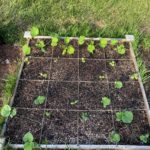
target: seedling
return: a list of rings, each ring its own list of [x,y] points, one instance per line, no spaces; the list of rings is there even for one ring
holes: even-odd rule
[[[120,81],[115,81],[115,88],[120,89],[123,87],[123,83]]]
[[[133,121],[133,113],[130,111],[123,111],[121,112],[117,112],[116,115],[116,121],[121,121],[121,122],[129,124],[130,123]]]
[[[75,50],[73,46],[72,45],[68,45],[70,46],[65,47],[62,53],[62,55],[69,54],[69,55],[73,55],[75,52]]]
[[[85,36],[80,36],[78,40],[78,45],[83,45],[85,41]]]
[[[124,55],[126,51],[124,45],[120,45],[116,47],[118,48],[116,50],[118,54],[123,55]]]
[[[52,37],[51,41],[51,45],[52,47],[56,47],[58,44],[59,39],[56,37]]]
[[[120,135],[114,131],[113,131],[109,134],[109,138],[112,143],[116,143],[120,142]]]
[[[34,101],[35,106],[36,105],[40,105],[44,103],[46,99],[46,97],[44,96],[38,96]]]
[[[32,26],[30,33],[31,31],[31,36],[34,37],[38,35],[39,33],[39,29],[38,28],[33,26],[33,28]]]
[[[83,56],[81,59],[82,63],[85,63],[86,61],[86,60]]]
[[[46,79],[48,78],[48,74],[46,73],[41,73],[43,72],[39,73],[40,76]]]
[[[100,80],[105,79],[105,76],[103,75],[99,75],[99,79],[102,79]]]
[[[44,50],[45,44],[43,40],[38,40],[36,44],[36,47],[40,49],[44,54],[45,52],[45,48]]]
[[[29,58],[27,56],[24,60],[24,61],[28,66],[30,63]]]
[[[107,45],[108,41],[106,39],[102,38],[100,41],[100,46],[101,48],[105,48]]]
[[[64,41],[66,45],[67,43],[67,46],[70,42],[70,38],[69,37],[65,37]]]
[[[30,55],[31,51],[31,49],[26,43],[22,48],[24,55]]]
[[[115,67],[116,66],[116,62],[114,61],[110,61],[109,64],[110,66]]]
[[[53,114],[51,112],[47,111],[45,111],[45,116],[47,117],[49,117]]]
[[[111,99],[107,97],[102,97],[101,103],[102,103],[104,108],[105,108],[110,105],[111,101]]]
[[[92,40],[89,45],[88,43],[88,48],[87,49],[89,53],[93,54],[95,49],[94,42]]]
[[[9,105],[4,105],[1,110],[1,115],[4,117],[9,117],[13,118],[16,114],[17,112],[15,108],[12,109]]]
[[[89,116],[87,112],[82,112],[81,116],[81,120],[84,122],[85,122],[89,120]]]
[[[78,100],[71,100],[70,104],[72,105],[76,105],[78,102]]]
[[[114,46],[118,43],[118,41],[114,39],[115,40],[111,40],[111,45]]]
[[[141,143],[147,143],[148,142],[149,134],[147,133],[148,134],[144,134],[140,136],[140,139]]]
[[[135,73],[131,75],[130,78],[133,80],[138,80],[138,73]]]

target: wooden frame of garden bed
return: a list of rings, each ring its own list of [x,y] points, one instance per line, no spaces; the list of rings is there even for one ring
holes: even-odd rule
[[[110,149],[117,149],[121,150],[125,149],[132,150],[149,150],[150,148],[150,146],[128,145],[85,145],[83,144],[79,145],[75,144],[67,145],[63,144],[59,144],[53,145],[55,144],[51,144],[45,145],[47,144],[41,144],[40,146],[41,148],[58,149],[65,149],[69,148],[74,149]],[[140,86],[144,101],[145,109],[146,111],[149,124],[150,126],[150,111],[148,103],[145,92],[141,77],[140,76],[139,70],[138,67],[135,56],[133,51],[132,44],[133,39],[134,41],[134,36],[130,35],[126,35],[124,39],[120,38],[116,38],[114,39],[119,40],[126,41],[130,43],[130,51],[133,62],[137,73],[138,73],[139,77],[138,79]],[[13,103],[14,99],[17,89],[19,81],[19,77],[20,78],[24,63],[24,57],[23,59],[20,70],[19,72],[17,81],[13,96],[11,99],[10,104],[11,106]],[[6,128],[6,123],[8,119],[6,119],[5,122],[1,135],[1,147],[3,143],[4,145],[5,140],[4,135]],[[23,37],[27,39],[27,43],[28,45],[31,38],[30,32],[28,31],[26,31]],[[10,144],[11,147],[16,148],[23,148],[23,144]],[[51,36],[36,36],[35,39],[51,39]],[[91,39],[95,41],[102,39],[100,38],[86,38],[86,40]],[[70,39],[79,39],[76,37],[70,37]],[[111,40],[115,38],[105,38],[108,40]],[[59,38],[63,39],[66,37],[61,37]]]

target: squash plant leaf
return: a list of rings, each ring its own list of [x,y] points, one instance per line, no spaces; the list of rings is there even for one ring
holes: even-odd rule
[[[120,89],[123,87],[123,83],[120,81],[115,81],[115,88]]]

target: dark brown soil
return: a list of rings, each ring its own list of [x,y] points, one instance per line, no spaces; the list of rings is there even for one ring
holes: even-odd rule
[[[120,140],[119,144],[129,144],[129,145],[131,144],[140,145],[142,144],[139,139],[139,136],[143,134],[150,133],[150,129],[148,123],[146,112],[143,110],[138,110],[140,111],[134,110],[136,111],[133,111],[134,118],[132,123],[130,124],[126,124],[115,121],[115,130],[120,133],[121,137],[121,142]],[[150,143],[150,141],[148,141],[147,145],[149,145]],[[116,121],[115,115],[115,111],[114,114],[114,118]]]

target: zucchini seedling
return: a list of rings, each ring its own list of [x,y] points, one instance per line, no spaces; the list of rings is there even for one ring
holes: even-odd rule
[[[116,144],[120,142],[120,138],[121,139],[119,134],[114,131],[113,131],[109,134],[109,138],[112,143],[116,143]]]
[[[116,121],[118,121],[129,124],[133,121],[133,113],[130,111],[120,111],[122,112],[117,112],[116,115]]]
[[[44,96],[38,96],[34,101],[35,106],[36,105],[40,105],[44,103],[46,99],[46,97]]]
[[[89,45],[88,43],[88,48],[87,49],[90,54],[93,54],[95,50],[94,41],[91,41]]]
[[[31,49],[26,43],[22,48],[24,56],[25,55],[30,55],[31,51]]]
[[[52,37],[51,41],[51,45],[52,47],[56,47],[58,44],[59,39],[56,37]]]
[[[5,117],[9,117],[13,118],[16,114],[17,112],[15,108],[12,109],[9,105],[4,105],[1,110],[1,116]]]
[[[31,36],[34,37],[38,35],[39,35],[39,29],[36,27],[34,26],[32,27],[30,33],[31,31]]]
[[[123,83],[120,81],[115,81],[114,85],[115,83],[115,86],[116,89],[121,89],[123,87]]]
[[[139,140],[140,138],[141,143],[147,143],[148,142],[149,134],[150,133],[148,133],[140,135]]]
[[[82,112],[81,116],[81,120],[84,122],[85,122],[89,120],[89,116],[87,112]]]
[[[126,51],[124,45],[122,44],[118,46],[117,46],[116,50],[118,54],[123,55],[124,55]]]
[[[40,49],[44,54],[45,52],[45,48],[44,50],[45,44],[43,40],[38,40],[36,44],[36,47]]]
[[[104,38],[100,39],[100,46],[101,48],[105,48],[107,45],[108,41]]]
[[[80,36],[78,40],[78,45],[83,45],[85,41],[85,36]]]
[[[105,108],[111,104],[111,99],[107,97],[102,97],[101,103],[102,103],[104,108]]]

